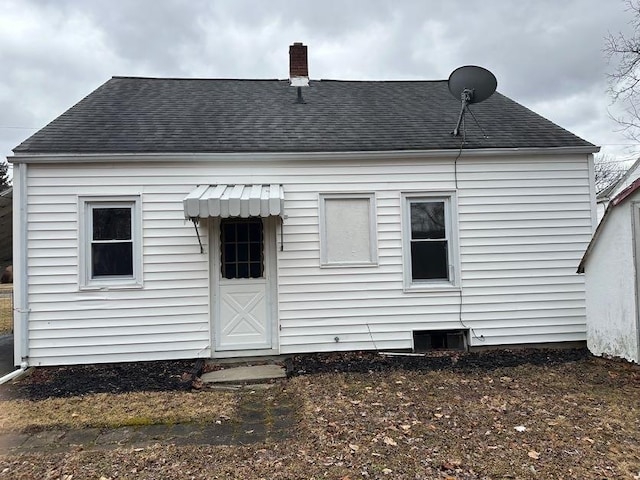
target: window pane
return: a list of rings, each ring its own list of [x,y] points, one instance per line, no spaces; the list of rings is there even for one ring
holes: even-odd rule
[[[262,273],[262,262],[254,262],[250,263],[250,277],[253,278],[259,278],[263,276]]]
[[[447,241],[429,241],[425,242],[411,242],[412,280],[438,279],[448,279]]]
[[[133,255],[132,257],[133,246],[132,242],[119,242],[117,243],[95,243],[91,245],[92,268],[92,278],[103,276],[133,276]]]
[[[249,224],[249,241],[254,242],[262,242],[262,221],[255,221]]]
[[[228,279],[235,278],[236,278],[236,268],[235,264],[231,263],[226,263],[228,264],[223,265],[223,277]]]
[[[246,262],[250,259],[248,258],[249,252],[249,244],[245,242],[239,242],[237,245],[237,249],[238,255],[237,260],[240,262]]]
[[[237,232],[237,241],[248,241],[249,238],[248,227],[247,223],[243,222],[244,223],[238,223],[236,224]]]
[[[248,263],[240,263],[238,264],[237,277],[235,278],[249,278],[249,268]]]
[[[93,240],[131,240],[131,208],[92,208],[93,226]]]
[[[236,261],[235,248],[235,244],[233,243],[228,242],[224,244],[224,251],[223,262],[227,263],[231,261],[231,263]]]
[[[221,224],[222,234],[222,238],[223,242],[236,242],[236,223],[228,223],[224,222]]]
[[[262,261],[262,244],[260,243],[254,243],[250,244],[250,250],[249,252],[251,261]]]
[[[445,239],[445,213],[444,202],[439,201],[435,202],[413,202],[410,204],[411,214],[411,239]]]
[[[262,256],[263,244],[263,224],[261,219],[251,218],[249,219],[226,219],[221,222],[222,258],[222,276],[229,279],[234,278],[263,278],[263,260]]]

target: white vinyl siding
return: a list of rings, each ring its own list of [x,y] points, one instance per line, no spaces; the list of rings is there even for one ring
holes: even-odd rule
[[[588,155],[481,157],[463,156],[457,161],[458,183],[457,198],[460,271],[460,290],[405,292],[402,229],[402,193],[456,190],[453,159],[403,159],[395,161],[282,161],[178,162],[95,164],[59,166],[31,165],[28,171],[28,276],[30,361],[35,365],[206,357],[211,357],[209,256],[217,252],[202,253],[192,224],[184,219],[182,199],[199,184],[283,184],[286,216],[281,232],[277,229],[277,279],[280,353],[367,349],[411,349],[413,330],[446,329],[474,328],[471,345],[487,345],[585,340],[585,306],[583,277],[574,273],[592,232]],[[144,289],[78,292],[78,195],[141,195]],[[319,194],[353,194],[374,192],[378,258],[376,267],[321,268],[320,262]],[[207,228],[199,228],[203,245],[208,245]]]
[[[320,263],[325,266],[371,266],[377,263],[376,217],[374,198],[374,194],[321,194],[319,201],[319,216],[321,248],[320,253]]]

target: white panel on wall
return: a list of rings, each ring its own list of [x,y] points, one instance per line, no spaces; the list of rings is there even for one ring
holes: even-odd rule
[[[370,265],[376,263],[375,226],[375,216],[373,200],[373,194],[357,195],[321,195],[320,200],[321,264],[326,265],[347,265],[351,266],[355,264]]]

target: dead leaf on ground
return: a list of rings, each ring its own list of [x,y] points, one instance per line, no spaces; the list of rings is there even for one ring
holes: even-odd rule
[[[384,443],[391,446],[397,446],[397,443],[393,438],[389,437],[384,437]]]

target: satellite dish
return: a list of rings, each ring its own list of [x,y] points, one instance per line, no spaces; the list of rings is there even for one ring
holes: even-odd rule
[[[449,77],[448,82],[448,88],[452,95],[461,101],[462,105],[460,115],[456,127],[452,133],[456,136],[459,135],[459,128],[466,108],[471,104],[482,102],[492,96],[497,87],[497,81],[495,76],[488,70],[482,67],[469,65],[460,67],[453,71]]]
[[[479,103],[489,98],[495,91],[497,87],[497,81],[495,76],[488,70],[482,67],[476,66],[464,66],[458,68],[451,73],[448,80],[448,87],[453,96],[460,99],[465,90],[470,90],[472,93],[471,98],[467,103]]]

